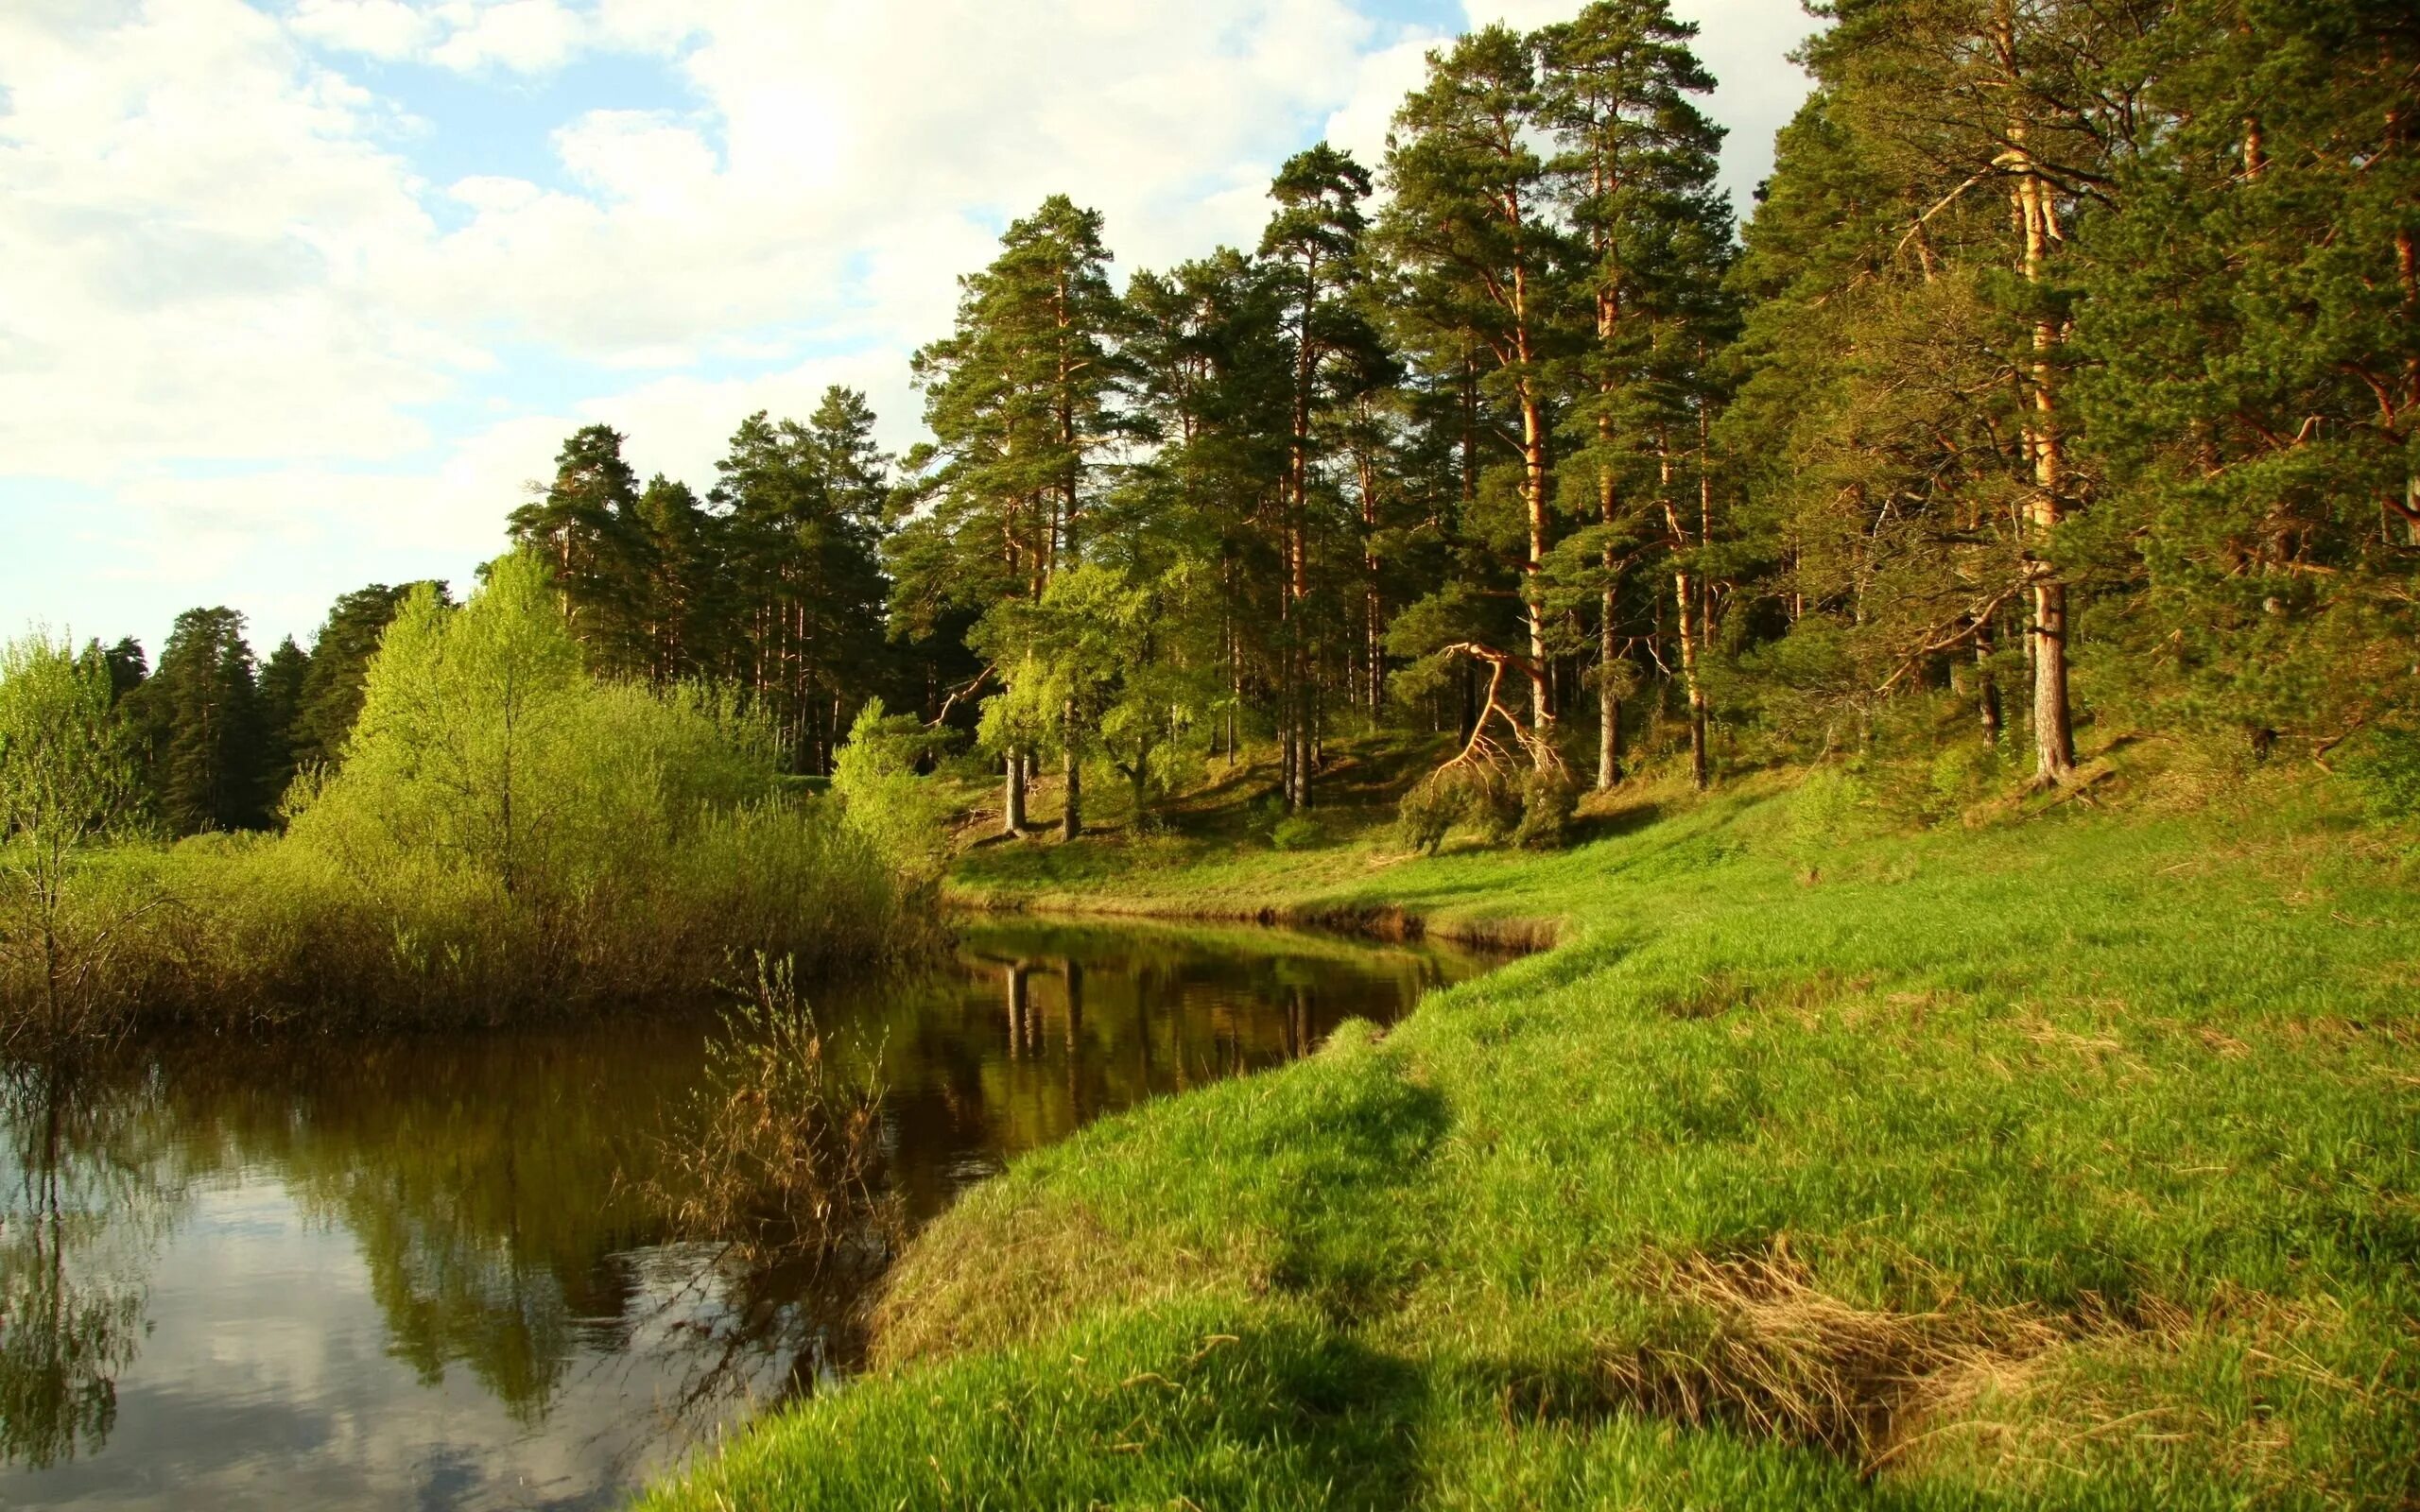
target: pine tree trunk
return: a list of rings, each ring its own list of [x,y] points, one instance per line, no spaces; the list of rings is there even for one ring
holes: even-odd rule
[[[1988,621],[1978,626],[1975,638],[1975,659],[1978,670],[1979,718],[1987,744],[1996,747],[1999,744],[2003,728],[2003,712],[1996,679],[1988,665],[1993,646],[1992,628]]]
[[[2064,782],[2073,775],[2074,748],[2068,681],[2066,588],[2038,558],[2028,563],[2031,574],[2033,679],[2032,697],[2037,782],[2047,785]],[[2059,331],[2052,317],[2040,313],[2033,321],[2029,383],[2031,402],[2025,424],[2025,442],[2032,466],[2034,490],[2026,513],[2036,550],[2047,542],[2061,522],[2064,457],[2054,377]],[[2055,222],[2049,187],[2035,169],[2027,146],[2028,127],[2021,118],[2012,120],[2008,131],[2015,215],[2023,232],[2022,274],[2028,284],[2038,286],[2044,279]],[[2013,25],[2003,9],[1998,41],[2012,77],[2015,71]]]
[[[1621,782],[1621,687],[1616,671],[1620,651],[1616,628],[1619,594],[1618,575],[1620,563],[1610,534],[1617,514],[1616,486],[1610,464],[1600,464],[1599,480],[1600,521],[1608,532],[1600,561],[1605,579],[1601,595],[1599,661],[1599,731],[1597,788],[1607,791]],[[1599,438],[1610,445],[1610,421],[1599,420]]]
[[[2397,274],[2402,295],[2401,305],[2407,326],[2420,321],[2420,249],[2415,249],[2415,236],[2408,225],[2395,231]],[[2402,513],[2407,545],[2420,549],[2420,470],[2408,471]],[[2420,414],[2420,352],[2405,359],[2405,404],[2409,413]]]
[[[1708,696],[1704,686],[1701,659],[1712,640],[1713,593],[1705,573],[1692,574],[1692,589],[1695,594],[1695,637],[1685,634],[1684,656],[1688,684],[1693,783],[1700,792],[1709,787],[1710,776]],[[1697,541],[1700,548],[1710,546],[1712,504],[1710,467],[1710,416],[1703,399],[1699,406],[1698,469],[1700,515]],[[1705,355],[1701,345],[1700,357],[1702,365]]]
[[[1083,828],[1081,809],[1080,762],[1071,744],[1064,754],[1064,799],[1062,822],[1062,839],[1072,840],[1080,835]]]
[[[1706,698],[1702,685],[1699,650],[1703,636],[1701,594],[1695,573],[1679,566],[1673,574],[1677,646],[1685,697],[1693,785],[1701,791],[1710,784],[1706,742]],[[1675,551],[1690,549],[1690,536],[1671,497],[1672,463],[1668,438],[1659,433],[1657,439],[1659,480],[1668,526]]]
[[[1677,620],[1676,630],[1686,704],[1692,785],[1703,792],[1709,784],[1706,735],[1705,698],[1700,677],[1697,591],[1692,573],[1678,571],[1674,576]]]
[[[1608,791],[1621,782],[1621,701],[1619,681],[1615,673],[1619,650],[1616,628],[1616,594],[1609,585],[1603,595],[1600,627],[1599,696],[1600,719],[1597,788]]]
[[[1026,825],[1026,791],[1024,759],[1021,752],[1012,748],[1007,753],[1004,796],[1003,833],[1014,837],[1022,837]]]
[[[1538,769],[1547,770],[1555,764],[1550,733],[1553,715],[1546,673],[1547,656],[1545,619],[1543,559],[1547,550],[1547,442],[1543,408],[1533,385],[1525,378],[1521,386],[1523,492],[1528,530],[1528,559],[1524,564],[1522,580],[1530,662],[1536,673],[1530,679],[1533,756]]]

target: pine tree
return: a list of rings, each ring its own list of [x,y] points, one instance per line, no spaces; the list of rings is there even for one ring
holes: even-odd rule
[[[259,754],[259,799],[262,815],[273,818],[297,770],[295,753],[299,716],[311,659],[290,636],[284,638],[260,669],[257,689],[261,740]]]
[[[1394,197],[1381,225],[1385,249],[1403,267],[1402,328],[1439,371],[1456,360],[1475,360],[1481,390],[1506,413],[1500,435],[1518,458],[1516,531],[1508,532],[1526,644],[1509,647],[1478,635],[1451,644],[1455,652],[1486,660],[1499,682],[1509,670],[1530,685],[1529,719],[1514,727],[1539,769],[1557,768],[1549,662],[1553,653],[1545,570],[1553,533],[1550,520],[1554,364],[1569,346],[1572,248],[1552,216],[1548,174],[1535,144],[1543,124],[1535,41],[1499,26],[1470,33],[1430,57],[1427,81],[1401,107],[1389,150],[1386,178]],[[1511,710],[1491,698],[1490,708],[1513,720]]]
[[[2412,705],[2420,686],[2410,652],[2420,626],[2420,165],[2413,162],[2420,28],[2407,6],[2264,0],[2202,0],[2171,9],[2151,39],[2159,67],[2142,106],[2153,123],[2146,151],[2122,164],[2110,194],[2118,208],[2084,228],[2075,343],[2088,359],[2074,384],[2079,416],[2111,486],[2094,534],[2093,568],[2126,591],[2102,622],[2133,657],[2122,679],[2135,697],[2186,726],[2224,731],[2264,756],[2283,738],[2317,754]]]
[[[1214,713],[1228,762],[1236,760],[1247,710],[1267,712],[1283,701],[1288,620],[1284,529],[1292,361],[1281,331],[1283,300],[1277,268],[1227,248],[1163,273],[1140,272],[1128,287],[1128,354],[1136,370],[1135,416],[1158,444],[1135,465],[1123,497],[1154,519],[1165,540],[1183,541],[1216,594],[1197,602],[1217,619],[1210,636],[1223,691]]]
[[[148,747],[147,775],[157,811],[172,834],[258,828],[267,821],[262,796],[263,735],[252,653],[243,637],[244,618],[232,609],[193,609],[178,615],[156,672],[139,690]]]
[[[642,556],[647,575],[640,595],[640,613],[648,647],[645,676],[658,685],[684,679],[719,666],[727,648],[733,607],[725,576],[722,532],[690,488],[656,473],[636,500],[635,518],[647,544]]]
[[[982,272],[963,276],[953,335],[917,352],[913,364],[937,445],[912,458],[927,510],[903,529],[893,562],[913,618],[927,623],[944,607],[988,608],[1016,598],[1038,600],[1056,569],[1080,556],[1085,513],[1098,492],[1106,454],[1133,428],[1122,403],[1129,369],[1115,349],[1125,314],[1108,282],[1100,217],[1059,195],[1005,232],[1000,255]],[[1024,825],[1024,782],[1042,731],[1022,728],[1006,735],[1004,828],[1015,833]],[[1080,732],[1061,731],[1066,784],[1063,826],[1071,833],[1081,829]]]
[[[1593,337],[1575,363],[1568,418],[1571,483],[1593,490],[1593,527],[1573,535],[1559,580],[1584,589],[1594,576],[1598,600],[1599,787],[1611,787],[1620,777],[1621,702],[1628,684],[1619,628],[1624,570],[1653,528],[1631,501],[1651,499],[1672,558],[1676,636],[1689,714],[1692,771],[1699,787],[1708,782],[1707,705],[1703,673],[1713,605],[1703,564],[1712,535],[1712,488],[1704,441],[1714,403],[1710,359],[1731,337],[1721,282],[1732,253],[1731,207],[1713,184],[1722,133],[1691,100],[1715,85],[1689,47],[1697,27],[1675,21],[1663,0],[1599,0],[1573,21],[1541,33],[1543,112],[1558,150],[1550,167],[1586,260],[1585,283]],[[1693,453],[1694,509],[1675,490],[1675,455]]]
[[[1270,185],[1270,197],[1280,207],[1264,231],[1258,256],[1277,268],[1273,287],[1282,301],[1278,327],[1289,371],[1283,532],[1285,646],[1278,713],[1282,791],[1289,810],[1309,807],[1318,725],[1316,667],[1319,629],[1313,619],[1313,490],[1336,412],[1385,380],[1387,367],[1378,336],[1351,296],[1362,278],[1363,201],[1372,190],[1372,176],[1346,153],[1322,143],[1288,160]]]
[[[652,656],[643,595],[650,572],[647,559],[648,535],[638,514],[637,477],[621,455],[625,437],[604,424],[582,427],[566,440],[556,460],[556,477],[542,494],[510,514],[510,538],[517,544],[531,546],[550,565],[569,627],[591,668],[613,676],[643,675]]]
[[[753,414],[735,432],[711,500],[722,513],[723,562],[735,598],[730,672],[777,723],[797,769],[821,772],[876,676],[885,591],[878,556],[882,462],[868,435],[872,421],[857,395],[828,393],[815,427]]]

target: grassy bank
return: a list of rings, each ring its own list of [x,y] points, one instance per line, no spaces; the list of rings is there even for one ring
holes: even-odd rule
[[[656,1507],[929,1505],[1921,1507],[2408,1506],[2420,1495],[2420,892],[2400,842],[2312,816],[2113,817],[2072,803],[2012,827],[1855,836],[1856,816],[1779,783],[1599,816],[1594,837],[1566,853],[1392,857],[1372,816],[1337,815],[1315,848],[1284,852],[1222,831],[1216,800],[1167,833],[969,852],[954,885],[990,902],[1301,915],[1398,906],[1450,929],[1499,919],[1559,919],[1564,943],[1435,998],[1386,1038],[1350,1032],[1299,1066],[1149,1106],[1016,1164],[923,1235],[892,1283],[873,1377],[773,1420],[652,1500]]]

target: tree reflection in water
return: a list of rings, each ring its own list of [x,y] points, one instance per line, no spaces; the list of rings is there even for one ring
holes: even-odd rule
[[[0,1193],[0,1462],[42,1466],[99,1451],[116,1422],[116,1379],[141,1348],[148,1253],[168,1224],[182,1195],[182,1184],[163,1175],[155,1101],[147,1085],[128,1086],[96,1068],[45,1061],[0,1068],[0,1127],[6,1128],[6,1186]]]

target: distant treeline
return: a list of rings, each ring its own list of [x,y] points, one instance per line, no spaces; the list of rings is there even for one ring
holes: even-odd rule
[[[1698,108],[1712,82],[1661,0],[1609,0],[1536,32],[1481,29],[1434,52],[1374,170],[1322,144],[1282,166],[1261,240],[1112,286],[1100,216],[1057,197],[1011,227],[993,264],[962,278],[956,327],[914,356],[932,443],[884,456],[862,396],[836,387],[805,424],[750,417],[708,491],[632,472],[611,428],[581,429],[511,533],[544,555],[591,669],[631,679],[714,681],[772,718],[793,770],[820,771],[868,698],[974,733],[1007,772],[1006,821],[1021,821],[1024,775],[1049,762],[1074,793],[1086,764],[1107,764],[1144,795],[1184,765],[1273,739],[1289,806],[1311,804],[1330,737],[1389,721],[1459,733],[1461,770],[1547,802],[1667,759],[1707,782],[1724,763],[1854,750],[1910,760],[1962,748],[1967,765],[2058,782],[2076,765],[2078,730],[2171,729],[2253,762],[2410,738],[2420,612],[2420,14],[2399,0],[1843,0],[1803,54],[1817,81],[1741,233],[1714,177],[1721,133]],[[287,642],[256,667],[231,611],[187,613],[148,679],[130,644],[110,651],[164,819],[180,830],[262,824],[293,771],[337,756],[390,589],[340,600],[311,653]]]

